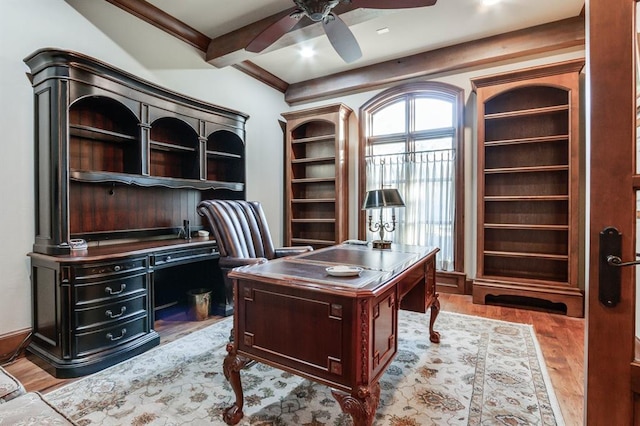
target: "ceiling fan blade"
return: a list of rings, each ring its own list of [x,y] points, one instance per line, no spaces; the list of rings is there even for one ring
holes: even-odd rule
[[[334,14],[330,14],[323,23],[324,30],[332,46],[345,62],[350,63],[360,58],[362,54],[360,47],[355,37],[344,21]]]
[[[413,8],[420,7],[431,6],[435,4],[437,0],[352,0],[352,5],[363,8],[382,9],[394,9]]]
[[[246,47],[245,50],[256,53],[261,52],[282,37],[286,33],[292,29],[299,21],[296,17],[292,16],[295,12],[290,15],[286,15],[273,24],[268,27],[251,41]]]

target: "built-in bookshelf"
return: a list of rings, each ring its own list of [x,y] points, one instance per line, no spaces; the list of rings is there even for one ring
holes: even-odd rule
[[[580,210],[579,75],[583,59],[473,79],[472,83],[477,96],[478,128],[478,211],[477,270],[473,290],[474,303],[485,303],[487,296],[505,296],[541,300],[562,305],[569,316],[583,316],[583,293],[579,284],[579,226]]]
[[[348,119],[352,110],[341,103],[328,106],[283,114],[286,120],[285,201],[285,241],[287,245],[310,245],[316,248],[332,245],[347,239],[348,233]]]

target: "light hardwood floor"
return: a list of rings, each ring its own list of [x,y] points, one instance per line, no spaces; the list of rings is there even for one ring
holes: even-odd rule
[[[578,426],[583,424],[583,394],[584,340],[584,320],[546,312],[502,306],[472,304],[470,296],[440,294],[441,310],[533,325],[560,405],[566,426]],[[75,379],[56,379],[23,356],[13,363],[4,367],[22,382],[28,391],[39,391],[45,394]],[[196,322],[188,321],[180,314],[156,321],[155,326],[161,337],[161,344],[174,340],[186,334],[218,321],[221,317],[212,317],[205,321]]]

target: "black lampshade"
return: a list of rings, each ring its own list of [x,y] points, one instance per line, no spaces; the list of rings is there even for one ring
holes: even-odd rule
[[[362,206],[363,210],[386,207],[404,207],[405,205],[400,194],[396,188],[389,188],[387,189],[382,189],[372,190],[367,192]]]

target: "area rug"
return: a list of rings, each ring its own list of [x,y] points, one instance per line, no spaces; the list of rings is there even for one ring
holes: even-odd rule
[[[429,315],[400,311],[398,353],[380,381],[381,395],[374,424],[393,426],[460,425],[564,425],[534,332],[531,326],[444,312],[437,317],[436,328],[441,334],[441,344],[431,343],[428,338]],[[233,319],[229,318],[93,375],[81,379],[45,395],[46,399],[81,425],[223,425],[222,411],[234,402],[234,395],[222,372],[222,364]],[[244,416],[239,425],[326,425],[339,426],[352,424],[350,417],[342,413],[329,388],[256,362],[241,372],[245,397]]]

